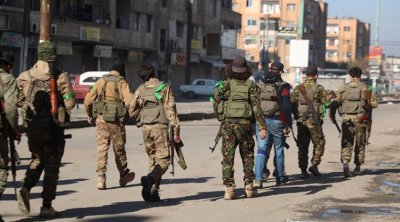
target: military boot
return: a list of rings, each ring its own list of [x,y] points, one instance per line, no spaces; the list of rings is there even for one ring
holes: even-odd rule
[[[3,221],[1,214],[0,216],[0,222],[4,222],[4,219]]]
[[[354,174],[360,174],[361,172],[360,165],[356,165],[356,166],[353,171]]]
[[[129,172],[129,168],[123,176],[121,174],[119,182],[120,186],[124,186],[128,183],[134,180],[135,176],[135,173],[133,172]]]
[[[253,184],[254,183],[249,183],[251,184],[247,184],[245,187],[245,194],[247,198],[252,198],[256,195],[257,191],[254,189]]]
[[[151,202],[152,200],[152,195],[154,199],[154,196],[152,194],[152,190],[154,183],[155,185],[154,179],[150,176],[144,176],[142,177],[141,178],[142,192],[142,196],[145,201]],[[154,192],[153,193],[154,195]]]
[[[254,184],[254,188],[257,189],[262,189],[263,187],[262,181],[260,180],[255,180]]]
[[[41,207],[39,217],[44,218],[54,218],[60,216],[60,212],[56,211],[53,207]]]
[[[18,207],[21,212],[26,215],[29,215],[30,211],[30,195],[28,189],[24,187],[22,187],[17,194]]]
[[[300,178],[304,178],[302,179],[307,178],[309,177],[309,172],[308,174],[307,170],[303,169],[301,171]]]
[[[97,180],[97,189],[101,190],[105,190],[106,188],[106,175],[104,174],[99,174]]]
[[[343,165],[343,169],[344,177],[352,177],[352,175],[349,168],[348,163],[344,163]]]
[[[313,165],[309,167],[308,171],[314,175],[315,176],[321,176],[321,174],[318,169],[318,166],[317,165]]]
[[[235,190],[235,186],[231,186],[229,187],[225,187],[225,192],[224,199],[227,200],[231,200],[236,199]]]
[[[151,188],[151,196],[150,194],[149,202],[155,202],[160,201],[160,197],[159,194],[158,189],[154,183]]]

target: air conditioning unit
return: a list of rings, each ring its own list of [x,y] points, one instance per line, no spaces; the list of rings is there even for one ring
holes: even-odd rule
[[[57,25],[56,24],[52,24],[51,27],[50,31],[50,35],[54,36],[57,35]]]
[[[33,33],[39,33],[40,29],[39,28],[39,24],[34,22],[31,22],[30,25],[30,32]]]

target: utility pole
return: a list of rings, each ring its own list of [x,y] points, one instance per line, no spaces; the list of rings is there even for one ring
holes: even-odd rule
[[[304,0],[300,0],[299,17],[298,27],[297,34],[297,39],[303,39],[303,35],[304,21]],[[296,67],[295,80],[295,85],[296,85],[300,84],[301,80],[301,67]]]
[[[23,27],[23,41],[20,50],[20,66],[19,73],[21,73],[26,70],[27,66],[27,59],[29,47],[28,45],[29,39],[30,18],[31,1],[30,0],[26,0],[24,4],[24,8]]]
[[[380,0],[377,0],[376,14],[375,29],[375,37],[374,46],[377,47],[378,47],[379,43],[379,39],[380,19]],[[377,85],[377,78],[379,78],[380,77],[375,77],[370,79],[372,79],[372,85],[375,89]],[[380,66],[382,64],[379,64],[379,69],[381,69]]]
[[[186,8],[185,6],[187,13],[187,25],[186,44],[186,57],[185,76],[185,84],[190,84],[191,70],[191,53],[192,33],[192,1],[190,0],[186,0]]]

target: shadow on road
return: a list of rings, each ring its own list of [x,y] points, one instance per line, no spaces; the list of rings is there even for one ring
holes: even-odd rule
[[[179,178],[173,179],[175,178],[169,179],[162,179],[161,185],[162,184],[176,184],[193,183],[206,183],[208,180],[216,178],[214,177],[201,177],[199,178]]]
[[[123,221],[123,219],[133,219],[131,221],[144,221],[157,218],[131,217],[127,216],[123,217],[114,217],[110,215],[120,215],[120,214],[136,212],[141,210],[156,207],[165,207],[178,205],[185,201],[191,201],[202,200],[215,201],[219,199],[222,199],[224,194],[223,191],[212,191],[210,192],[201,192],[194,195],[168,199],[162,200],[158,202],[151,203],[143,201],[122,202],[118,202],[107,205],[95,207],[87,207],[68,209],[62,212],[61,213],[61,217],[56,219],[64,218],[62,219],[76,219],[88,221]],[[39,221],[41,219],[37,217],[30,217],[16,221],[21,222]],[[90,219],[84,218],[91,216],[101,216],[106,214],[108,218]]]

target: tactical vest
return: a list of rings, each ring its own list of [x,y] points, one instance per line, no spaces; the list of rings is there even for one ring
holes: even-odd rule
[[[93,117],[97,117],[97,115],[103,115],[104,121],[108,122],[112,122],[119,121],[125,123],[128,119],[128,108],[124,104],[123,100],[120,97],[119,93],[118,82],[125,78],[125,77],[108,74],[103,76],[104,84],[102,88],[102,91],[93,105]],[[112,100],[106,100],[106,90],[109,83],[114,84],[115,96]]]
[[[305,87],[304,86],[306,95],[313,103],[313,105],[315,110],[318,115],[321,113],[322,113],[322,106],[320,99],[318,98],[317,89],[320,85],[318,84],[314,84],[310,87]],[[303,116],[303,115],[307,110],[307,102],[301,92],[299,92],[299,107],[298,105],[299,116]]]
[[[229,97],[227,101],[225,101],[224,108],[224,112],[225,118],[233,118],[248,119],[252,119],[253,115],[252,108],[250,102],[250,89],[254,83],[253,81],[249,80],[244,81],[233,79],[229,80],[230,88],[230,93]]]
[[[156,98],[156,89],[162,85],[164,85],[164,82],[159,81],[157,85],[153,86],[145,86],[145,84],[142,84],[139,88],[139,98],[143,100],[143,107],[140,113],[139,120],[139,125],[146,124],[154,124],[159,123],[164,124],[168,124],[168,120],[165,113],[165,109],[162,100],[164,98]]]
[[[258,84],[261,90],[260,95],[260,104],[264,115],[269,116],[279,115],[280,113],[280,108],[278,99],[280,99],[279,93],[280,93],[281,86],[282,86],[284,82],[269,83],[265,83],[261,81]]]
[[[358,83],[357,85],[351,85],[350,83],[346,83],[344,88],[345,92],[343,98],[342,104],[339,108],[339,114],[344,114],[355,115],[364,113],[364,108],[363,110],[362,106],[368,103],[367,102],[361,95],[362,93],[362,89],[366,86],[362,83]]]

